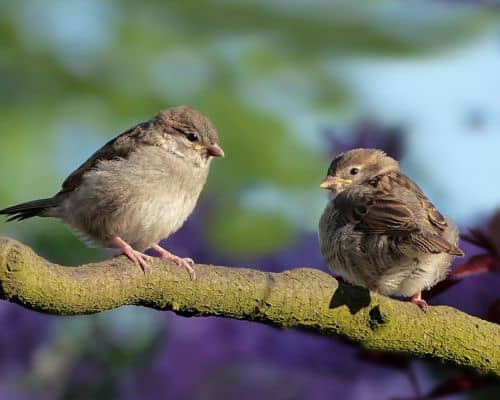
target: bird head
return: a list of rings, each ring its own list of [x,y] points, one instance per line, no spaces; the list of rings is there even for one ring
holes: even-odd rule
[[[327,175],[320,184],[321,188],[329,190],[336,195],[351,186],[364,184],[378,176],[390,172],[399,171],[399,165],[397,161],[386,155],[382,150],[361,148],[350,150],[337,156],[331,163],[328,170]]]
[[[174,146],[175,151],[189,159],[199,159],[208,160],[213,157],[224,157],[224,151],[220,145],[217,132],[209,119],[199,111],[186,106],[179,106],[164,110],[157,114],[154,119],[161,127],[166,137]]]

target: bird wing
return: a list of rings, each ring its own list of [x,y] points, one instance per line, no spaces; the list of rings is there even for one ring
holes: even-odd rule
[[[459,256],[463,255],[462,251],[440,236],[423,228],[419,225],[418,220],[411,208],[403,201],[390,192],[376,190],[374,191],[343,191],[335,198],[335,208],[339,211],[344,222],[353,224],[357,230],[367,234],[380,234],[390,236],[396,249],[400,249],[410,244],[425,253],[439,253],[443,252]]]
[[[423,192],[418,185],[414,183],[411,179],[402,174],[398,174],[393,178],[396,183],[408,189],[413,193],[415,193],[418,200],[423,208],[426,212],[430,223],[441,231],[444,232],[448,226],[446,219],[437,209],[429,199],[425,196]]]
[[[409,238],[409,241],[421,251],[425,253],[447,253],[451,255],[462,257],[465,256],[461,249],[454,245],[450,243],[445,239],[438,235],[430,233],[412,233]]]
[[[351,223],[355,225],[357,229],[370,234],[389,234],[404,233],[408,234],[419,230],[414,213],[411,210],[407,205],[392,194],[387,192],[377,191],[370,192],[364,191],[353,191],[347,190],[340,193],[335,199],[335,207],[341,214],[345,223]]]
[[[96,168],[97,165],[100,161],[124,158],[126,159],[134,150],[137,144],[143,137],[145,132],[149,126],[149,122],[139,124],[115,137],[98,150],[87,160],[68,176],[62,185],[59,195],[73,191],[80,186],[84,175],[89,171]]]

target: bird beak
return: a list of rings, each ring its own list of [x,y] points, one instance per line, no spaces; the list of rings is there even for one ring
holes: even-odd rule
[[[217,157],[225,157],[225,155],[223,149],[217,144],[210,144],[206,146],[207,152],[210,156]]]
[[[352,180],[348,179],[339,178],[329,175],[325,178],[324,178],[320,184],[320,188],[324,189],[335,190],[336,190],[343,185],[347,185],[352,183]]]

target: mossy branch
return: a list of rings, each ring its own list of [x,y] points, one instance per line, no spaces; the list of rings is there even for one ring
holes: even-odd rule
[[[170,310],[184,316],[216,316],[262,322],[282,328],[298,328],[330,336],[337,336],[358,343],[366,349],[432,358],[459,366],[472,368],[480,373],[500,376],[500,326],[482,320],[445,306],[430,307],[425,315],[415,304],[394,300],[363,289],[341,284],[331,276],[315,269],[297,269],[280,273],[268,273],[250,269],[196,265],[197,280],[191,282],[184,269],[157,261],[152,271],[147,274],[123,257],[74,268],[55,265],[39,257],[28,247],[12,239],[0,237],[0,297],[32,310],[59,315],[91,314],[126,305],[138,305],[161,310]]]

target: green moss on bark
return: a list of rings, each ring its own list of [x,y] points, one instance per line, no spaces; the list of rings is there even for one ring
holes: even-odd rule
[[[299,328],[327,336],[337,336],[358,343],[366,349],[433,358],[458,366],[471,368],[480,373],[500,376],[500,326],[476,318],[449,307],[431,307],[426,314],[413,304],[394,300],[356,287],[340,284],[332,277],[316,269],[297,269],[280,273],[268,273],[250,269],[196,265],[197,280],[191,281],[183,269],[157,261],[151,273],[146,274],[123,257],[75,268],[59,266],[40,258],[29,248],[9,238],[0,238],[0,297],[32,310],[59,315],[75,315],[96,313],[125,305],[136,305],[171,311],[184,316],[216,316],[256,321],[284,328]]]

